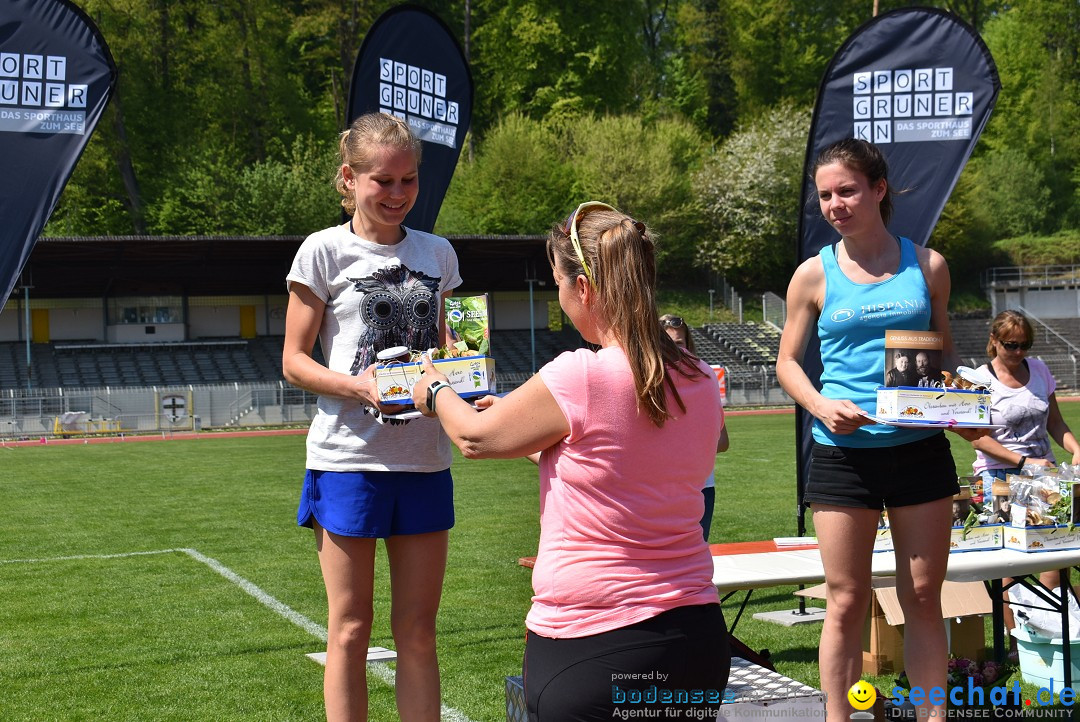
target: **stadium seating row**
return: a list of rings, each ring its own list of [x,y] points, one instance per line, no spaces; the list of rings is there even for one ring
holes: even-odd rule
[[[28,375],[25,344],[0,342],[0,389],[125,386],[166,386],[281,381],[282,336],[266,336],[253,339],[210,340],[160,344],[108,344],[61,342],[31,345],[31,370]],[[730,379],[754,379],[772,371],[778,353],[780,333],[774,327],[752,323],[718,323],[690,329],[699,357],[711,364],[726,366]],[[535,339],[528,330],[505,330],[492,333],[492,354],[497,360],[499,373],[515,385],[563,351],[584,345],[579,333],[570,329],[563,331],[536,330]],[[953,319],[951,326],[957,351],[964,362],[974,365],[984,362],[989,319]],[[1043,331],[1037,335],[1035,354],[1068,358],[1069,347],[1052,334]],[[1054,329],[1065,338],[1080,341],[1080,319],[1053,320]],[[1068,387],[1070,380],[1060,375],[1058,383]],[[316,344],[316,359],[323,360]]]

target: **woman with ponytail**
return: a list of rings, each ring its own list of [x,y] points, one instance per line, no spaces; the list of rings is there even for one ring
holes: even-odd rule
[[[367,655],[373,626],[376,544],[382,538],[388,559],[391,590],[390,627],[397,653],[396,680],[398,718],[404,722],[438,722],[441,696],[436,641],[436,623],[454,514],[450,443],[437,424],[423,419],[394,419],[380,402],[374,379],[376,354],[401,345],[421,350],[445,344],[442,303],[461,282],[456,254],[446,239],[402,225],[418,197],[421,143],[404,120],[384,113],[369,113],[356,118],[339,138],[340,160],[334,182],[349,220],[311,234],[298,250],[286,280],[289,296],[283,354],[283,373],[288,383],[319,395],[318,406],[307,436],[305,472],[297,515],[297,524],[312,529],[328,600],[327,648],[323,689],[328,722],[368,720]],[[319,363],[311,354],[318,341],[327,364]]]
[[[723,422],[718,388],[710,368],[676,344],[661,328],[655,302],[655,255],[652,235],[645,225],[604,203],[584,203],[551,232],[546,246],[562,308],[586,341],[599,347],[564,353],[503,399],[485,398],[482,414],[457,396],[429,361],[413,392],[414,403],[427,416],[437,417],[450,439],[470,458],[532,457],[539,464],[541,529],[524,664],[525,690],[530,720],[609,720],[624,702],[642,695],[651,709],[679,710],[680,719],[690,710],[718,710],[730,667],[728,635],[712,578],[712,561],[699,524],[704,508],[700,482],[712,469]],[[690,698],[680,693],[701,690]]]

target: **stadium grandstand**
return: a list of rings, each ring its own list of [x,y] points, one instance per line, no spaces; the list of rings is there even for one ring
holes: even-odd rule
[[[0,318],[0,436],[57,431],[61,414],[85,413],[82,429],[105,428],[149,429],[307,422],[315,398],[284,383],[280,364],[287,297],[283,280],[302,237],[108,237],[41,238]],[[452,236],[465,281],[455,295],[489,294],[492,349],[501,390],[513,389],[560,352],[584,345],[569,323],[557,330],[549,329],[549,310],[557,305],[557,292],[545,257],[543,236]],[[983,282],[995,306],[1019,308],[1034,320],[1037,339],[1033,353],[1048,362],[1062,389],[1076,389],[1080,334],[1078,274],[1070,267],[1071,276],[1023,273],[1022,269],[992,269]],[[698,353],[706,362],[725,368],[729,404],[789,403],[774,377],[780,330],[770,323],[709,323],[691,330]],[[975,366],[983,362],[991,312],[976,317],[952,319],[953,338],[964,364]]]
[[[201,409],[204,424],[262,423],[268,419],[243,414],[272,396],[300,412],[278,414],[280,421],[303,417],[314,399],[284,383],[280,368],[287,298],[284,279],[302,236],[41,237],[0,317],[0,437],[6,428],[46,427],[49,419],[62,412],[86,411],[89,417],[146,417],[125,422],[131,429],[158,428],[162,415],[193,425],[195,408]],[[464,282],[455,295],[489,294],[493,350],[503,388],[514,387],[561,351],[582,346],[582,339],[567,323],[562,330],[549,330],[549,304],[558,298],[546,257],[543,236],[472,236],[451,238],[460,260]],[[152,390],[151,403],[130,402],[137,390]],[[221,403],[222,388],[237,399]],[[35,414],[43,419],[34,425],[25,417]],[[177,398],[184,400],[183,414],[177,411]],[[218,389],[207,397],[203,389]]]

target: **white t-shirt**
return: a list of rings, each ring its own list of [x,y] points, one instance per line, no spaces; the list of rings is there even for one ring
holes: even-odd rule
[[[1046,459],[1055,462],[1047,427],[1050,395],[1055,392],[1056,382],[1045,363],[1036,358],[1026,358],[1030,375],[1028,384],[1016,389],[1009,388],[1000,383],[994,383],[991,395],[991,419],[996,424],[1004,424],[1005,428],[992,430],[993,438],[1011,451],[1033,459]],[[985,469],[1011,468],[1011,465],[977,451],[977,457],[973,465],[974,474],[979,474]],[[986,370],[989,365],[983,365],[979,370]]]
[[[457,256],[447,239],[408,228],[402,242],[389,246],[366,241],[350,232],[347,226],[336,226],[311,234],[298,249],[286,283],[301,283],[327,304],[318,338],[330,370],[358,376],[374,361],[378,350],[401,345],[420,350],[439,346],[438,322],[442,309],[442,295],[461,284]],[[449,468],[451,461],[450,443],[436,419],[376,420],[377,413],[357,402],[321,396],[307,438],[307,469],[330,471],[395,471],[432,472]]]

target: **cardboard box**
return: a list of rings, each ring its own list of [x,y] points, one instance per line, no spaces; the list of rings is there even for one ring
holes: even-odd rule
[[[1030,552],[1053,551],[1080,548],[1080,526],[1075,526],[1070,530],[1068,525],[1058,525],[1054,526],[1020,527],[1004,526],[1004,548]]]
[[[894,578],[876,578],[872,580],[873,590],[870,608],[863,630],[863,660],[862,675],[875,675],[899,673],[904,669],[903,652],[904,648],[903,629],[904,617],[896,594]],[[945,581],[942,590],[942,607],[943,619],[948,620],[949,650],[951,655],[981,660],[986,658],[983,616],[992,612],[991,600],[981,582],[960,583]],[[825,599],[825,584],[794,592],[797,595],[820,599]]]
[[[981,423],[991,423],[990,393],[982,390],[966,390],[947,388],[882,387],[877,390],[877,416],[888,419],[902,421],[951,421]]]
[[[951,528],[950,547],[950,552],[961,552],[1002,548],[1005,534],[1005,526],[1000,524],[989,524],[985,525],[976,525],[967,529],[966,534],[963,527],[955,527]]]
[[[496,393],[495,360],[486,356],[465,357],[434,360],[436,369],[447,376],[450,384],[462,398],[466,398]],[[421,363],[398,363],[394,362],[376,368],[376,382],[380,398],[385,403],[412,405],[412,387],[420,377]]]
[[[1002,506],[1009,519],[1009,524],[1005,528],[1005,548],[1029,552],[1076,549],[1080,547],[1080,525],[1076,525],[1076,515],[1080,508],[1077,499],[1078,485],[1071,480],[1061,481],[1052,476],[1032,479],[1017,475],[1008,474],[1008,505],[996,504],[995,508]],[[1004,502],[1005,486],[1002,482],[994,482],[993,489],[996,502]],[[1047,524],[1046,521],[1057,521],[1057,524]]]
[[[965,525],[970,516],[972,494],[970,486],[961,483],[960,492],[953,497],[953,524],[950,534],[950,552],[960,552],[997,549],[1003,548],[1004,538],[1004,524],[997,522],[971,525],[965,531]],[[875,537],[873,552],[894,551],[894,546],[887,517],[883,516]]]

